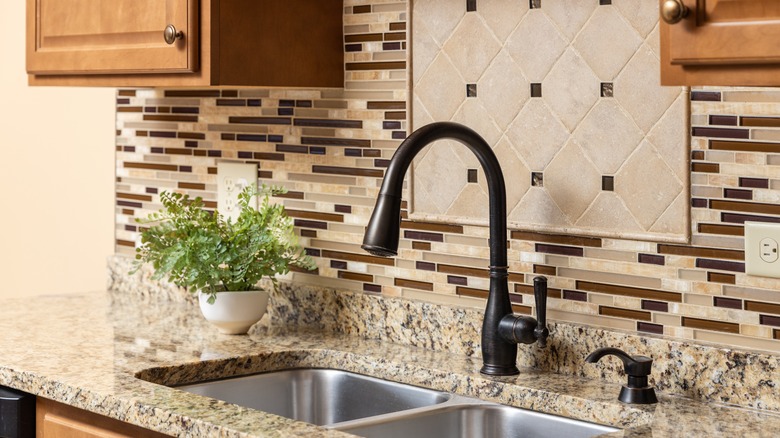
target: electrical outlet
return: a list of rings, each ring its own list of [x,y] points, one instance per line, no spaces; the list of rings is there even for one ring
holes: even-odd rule
[[[753,275],[780,278],[780,230],[780,224],[757,222],[745,222],[745,248],[746,274]]]
[[[235,221],[238,217],[240,213],[238,196],[244,188],[251,184],[257,185],[257,177],[258,171],[257,164],[249,163],[219,162],[217,166],[218,191],[217,206],[218,211],[226,218],[231,218]],[[256,204],[251,206],[256,208]]]

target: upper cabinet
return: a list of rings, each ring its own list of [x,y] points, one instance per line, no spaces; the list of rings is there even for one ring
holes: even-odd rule
[[[344,78],[343,49],[343,0],[27,0],[27,69],[32,85],[122,86],[207,86],[211,85],[313,87],[342,87]]]
[[[660,0],[661,20],[660,30],[661,40],[661,81],[663,85],[737,85],[758,86],[780,85],[780,0]]]

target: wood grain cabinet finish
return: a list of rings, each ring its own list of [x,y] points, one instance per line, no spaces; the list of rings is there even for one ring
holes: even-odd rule
[[[36,409],[36,438],[135,438],[139,437],[152,438],[160,438],[168,436],[153,431],[56,402],[38,397]]]
[[[780,0],[677,0],[686,6],[689,13],[676,24],[668,24],[662,18],[660,26],[661,44],[661,81],[663,85],[728,85],[765,86],[780,85]],[[667,0],[659,0],[662,12]]]
[[[245,86],[342,87],[344,76],[343,47],[343,2],[339,0],[27,0],[27,67],[31,85],[124,86],[155,86],[176,87],[222,85]],[[183,34],[171,45],[164,40],[163,33],[169,23]]]

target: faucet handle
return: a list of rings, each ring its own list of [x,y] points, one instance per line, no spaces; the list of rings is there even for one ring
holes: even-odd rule
[[[543,276],[538,276],[533,279],[534,285],[534,293],[537,317],[537,324],[534,330],[534,335],[540,347],[544,348],[546,345],[546,340],[549,335],[548,329],[546,325],[547,290],[547,278]]]
[[[627,384],[622,387],[618,399],[624,403],[652,404],[658,401],[653,387],[650,387],[648,383],[648,376],[650,375],[653,361],[651,358],[644,356],[631,356],[619,349],[615,348],[601,348],[594,351],[587,356],[585,361],[589,363],[596,363],[603,357],[609,355],[613,355],[622,360],[628,380]]]

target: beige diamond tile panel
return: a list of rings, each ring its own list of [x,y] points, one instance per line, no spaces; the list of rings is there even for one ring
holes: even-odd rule
[[[529,1],[503,0],[479,0],[475,11],[465,11],[465,0],[417,0],[412,2],[412,74],[413,82],[412,129],[437,121],[455,121],[474,128],[492,145],[501,163],[507,183],[507,208],[511,228],[600,236],[683,242],[689,239],[689,132],[687,91],[682,87],[659,87],[658,26],[658,2],[642,0],[619,0],[603,6],[596,1],[541,1],[541,8],[529,9]],[[481,169],[475,181],[469,182],[468,172],[479,164],[466,148],[451,142],[441,142],[420,156],[413,166],[411,216],[448,222],[486,223],[487,194]],[[532,184],[531,172],[542,175],[540,184]],[[450,184],[437,183],[446,177]]]

